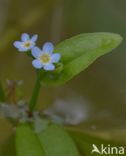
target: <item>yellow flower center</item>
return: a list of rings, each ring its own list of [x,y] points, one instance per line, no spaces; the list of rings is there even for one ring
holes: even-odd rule
[[[40,57],[40,61],[41,59],[42,63],[46,63],[45,64],[50,62],[50,58],[51,59],[49,54],[44,54]]]
[[[27,48],[31,46],[31,42],[27,41],[29,42],[25,42],[24,45],[24,47]]]

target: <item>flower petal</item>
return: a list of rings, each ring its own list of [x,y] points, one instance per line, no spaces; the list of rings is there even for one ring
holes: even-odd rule
[[[16,41],[12,44],[17,48],[18,48],[18,49],[22,47],[22,42],[18,41]]]
[[[33,47],[32,50],[32,54],[35,58],[39,58],[42,54],[41,48],[40,50],[38,47]]]
[[[23,47],[22,47],[18,49],[20,52],[24,52],[28,51],[28,49]]]
[[[38,40],[38,35],[33,35],[31,39],[32,42],[36,42],[37,38]]]
[[[29,35],[25,33],[24,32],[21,36],[21,40],[24,42],[28,41],[29,39]]]
[[[46,53],[50,53],[50,55],[53,51],[54,47],[52,43],[50,42],[46,42],[43,47],[43,52]]]
[[[61,56],[59,53],[54,53],[56,54],[52,54],[51,58],[51,62],[54,63],[58,62],[60,60]]]
[[[48,64],[44,66],[44,69],[48,71],[51,71],[55,69],[55,66],[52,64]]]
[[[40,60],[36,59],[32,61],[32,65],[36,68],[39,69],[43,67],[43,65]]]

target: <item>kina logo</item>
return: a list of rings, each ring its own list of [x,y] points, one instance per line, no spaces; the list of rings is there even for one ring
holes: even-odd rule
[[[105,146],[106,145],[102,144],[99,146],[98,147],[94,144],[92,144],[92,149],[91,154],[97,154],[95,153],[102,155],[102,154],[107,155],[113,155],[111,154],[117,155],[121,155],[125,154],[125,148],[121,146],[120,147],[112,146],[109,144]]]

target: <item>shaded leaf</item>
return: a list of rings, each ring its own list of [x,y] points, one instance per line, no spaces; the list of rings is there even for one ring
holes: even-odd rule
[[[23,125],[19,125],[16,132],[16,146],[17,156],[44,156],[44,151],[36,135],[32,129],[27,125],[21,124]]]
[[[62,57],[61,60],[62,64],[63,62],[63,67],[62,71],[58,74],[55,74],[55,72],[46,72],[45,76],[42,79],[42,83],[45,85],[58,85],[63,84],[78,74],[85,69],[91,64],[99,57],[109,52],[118,46],[122,40],[122,38],[120,35],[111,33],[90,33],[86,34],[81,34],[66,40],[60,43],[56,46],[55,51],[56,52],[60,53]]]
[[[46,156],[79,156],[79,154],[74,142],[73,141],[71,138],[63,128],[59,126],[53,124],[53,125],[51,124],[46,130],[41,132],[42,133],[38,133],[38,137],[41,143],[42,144],[46,154]]]

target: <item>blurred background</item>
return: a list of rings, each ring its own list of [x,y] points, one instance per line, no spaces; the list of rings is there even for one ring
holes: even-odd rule
[[[124,0],[119,1],[111,0],[58,0],[0,0],[0,80],[6,89],[6,80],[23,80],[23,97],[28,101],[31,95],[31,91],[33,87],[35,79],[35,71],[31,64],[31,60],[23,54],[18,53],[16,49],[12,46],[15,40],[19,40],[21,33],[38,34],[39,36],[38,45],[41,47],[44,42],[49,41],[53,42],[55,44],[65,39],[80,33],[97,32],[112,32],[121,34],[124,39],[120,47],[119,47],[111,53],[104,56],[99,59],[87,69],[79,75],[63,86],[52,88],[42,88],[39,100],[39,108],[45,107],[45,106],[57,103],[64,103],[68,104],[74,103],[78,104],[78,107],[83,104],[84,111],[83,122],[76,127],[80,129],[91,132],[97,135],[100,135],[104,137],[110,137],[125,142],[124,136],[126,127],[125,123],[126,113],[126,46],[125,42],[126,34],[126,21],[125,17],[126,11],[126,1]],[[8,122],[7,123],[2,117],[0,120],[0,144],[4,143],[12,129]],[[75,120],[73,117],[70,122]]]

